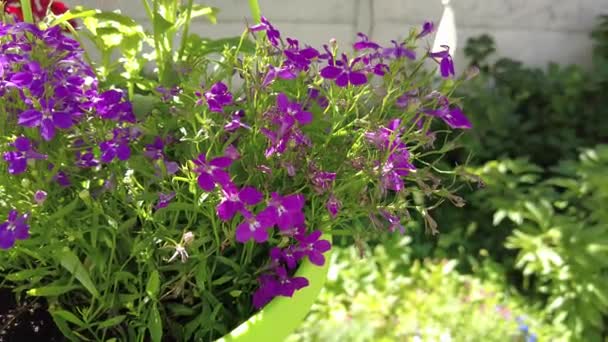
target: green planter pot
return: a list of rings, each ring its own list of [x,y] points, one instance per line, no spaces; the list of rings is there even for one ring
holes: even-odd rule
[[[258,342],[262,341],[267,342],[282,342],[292,333],[297,329],[313,305],[325,283],[329,267],[331,250],[324,254],[326,258],[326,262],[324,266],[320,267],[312,264],[306,259],[298,269],[295,276],[306,277],[310,283],[308,287],[296,292],[292,298],[280,297],[276,298],[248,320],[236,328],[230,333],[216,342]],[[323,234],[322,238],[331,242],[331,236]]]

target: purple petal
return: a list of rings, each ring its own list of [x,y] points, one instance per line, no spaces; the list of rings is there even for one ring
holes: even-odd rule
[[[348,73],[342,73],[341,75],[337,77],[335,82],[337,86],[342,87],[346,87],[348,84],[349,80]]]
[[[10,82],[14,83],[16,86],[20,87],[24,87],[30,85],[33,80],[33,75],[29,72],[17,72],[10,78]]]
[[[225,188],[231,183],[230,179],[230,175],[226,172],[221,170],[212,170],[212,175],[214,182],[218,183],[224,188]]]
[[[445,115],[441,118],[452,128],[469,129],[472,127],[471,123],[459,107],[454,107]]]
[[[14,232],[15,238],[18,240],[24,240],[29,238],[29,225],[25,224],[26,223],[22,223],[20,224],[16,224]]]
[[[104,151],[102,150],[103,151],[100,158],[103,163],[109,163],[115,158],[116,154],[116,152],[114,148],[109,148]]]
[[[253,232],[253,236],[254,240],[258,243],[262,243],[267,241],[269,237],[269,235],[266,229],[258,229]]]
[[[362,85],[367,83],[367,78],[365,74],[360,72],[351,72],[349,75],[349,79],[350,83],[356,86]]]
[[[447,78],[454,74],[454,67],[451,59],[448,55],[448,57],[443,58],[440,63],[440,70],[442,77]]]
[[[247,186],[242,189],[239,193],[239,199],[246,204],[251,206],[254,205],[258,204],[263,198],[263,194],[256,189],[256,188],[249,186]]]
[[[314,243],[314,249],[317,251],[322,253],[327,251],[331,249],[331,244],[329,241],[325,240],[319,240]]]
[[[8,249],[14,246],[15,242],[15,236],[10,230],[9,232],[7,228],[9,223],[5,223],[0,226],[0,249]]]
[[[54,113],[53,114],[53,123],[56,127],[64,129],[66,129],[70,128],[73,124],[72,118],[70,114],[63,112],[56,112]]]
[[[200,188],[204,190],[209,192],[214,190],[215,186],[213,179],[209,174],[205,173],[201,173],[198,177],[197,181]]]
[[[16,175],[20,174],[26,171],[27,167],[27,159],[20,154],[16,152],[6,152],[3,158],[9,162],[8,169],[9,174]]]
[[[30,150],[31,148],[31,143],[29,139],[25,137],[19,137],[15,139],[14,145],[16,149],[22,152],[26,152]]]
[[[282,111],[286,111],[289,104],[289,101],[287,97],[284,93],[279,93],[277,96],[277,104],[278,108]]]
[[[315,265],[319,266],[323,266],[325,262],[325,258],[322,253],[316,252],[317,251],[313,251],[308,254],[308,255],[310,262]]]
[[[303,111],[299,111],[295,116],[295,117],[301,125],[305,125],[311,123],[313,119],[313,116],[311,112]]]
[[[251,239],[252,235],[252,231],[250,230],[249,225],[247,221],[246,221],[242,223],[237,227],[235,235],[236,239],[237,242],[244,243]]]
[[[343,69],[333,66],[327,66],[322,69],[320,73],[323,78],[331,79],[335,79],[336,78],[343,73]]]
[[[218,167],[223,168],[229,167],[232,163],[233,161],[231,158],[227,157],[217,157],[210,161],[209,164],[210,165]]]
[[[242,208],[242,204],[238,202],[228,201],[229,200],[224,200],[216,208],[218,216],[221,220],[226,221],[227,221],[233,218],[237,211]]]
[[[40,134],[43,139],[47,141],[49,141],[53,139],[56,133],[54,124],[51,119],[43,119],[40,126]]]
[[[292,194],[294,195],[289,195],[284,197],[282,200],[282,204],[287,210],[288,211],[300,211],[303,207],[305,203],[305,199],[303,195],[299,194]]]
[[[42,113],[36,110],[31,109],[33,110],[27,110],[23,112],[19,115],[18,124],[27,127],[32,127],[39,126],[42,119]]]
[[[119,160],[124,161],[129,159],[131,155],[131,151],[128,144],[122,144],[117,147],[116,152],[117,156]]]

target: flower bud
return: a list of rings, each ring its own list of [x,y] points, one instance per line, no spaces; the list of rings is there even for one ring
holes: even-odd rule
[[[42,205],[45,201],[47,198],[47,194],[46,192],[42,190],[37,190],[34,196],[34,200],[38,205]]]
[[[183,237],[183,241],[184,245],[188,245],[194,240],[195,236],[193,232],[189,231],[185,233],[184,233]]]

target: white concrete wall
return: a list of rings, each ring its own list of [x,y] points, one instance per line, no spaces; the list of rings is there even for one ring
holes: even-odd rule
[[[596,22],[597,14],[608,14],[608,0],[450,0],[454,13],[458,44],[456,55],[457,67],[465,64],[462,51],[468,37],[489,33],[497,41],[498,55],[516,58],[533,65],[543,66],[549,61],[589,65],[591,50],[589,32]],[[284,35],[294,37],[317,47],[334,37],[342,42],[351,43],[357,31],[370,34],[372,38],[385,43],[406,34],[410,27],[421,24],[425,20],[433,20],[437,25],[444,10],[441,0],[260,0],[261,12],[278,27]],[[193,30],[204,36],[216,37],[241,35],[247,19],[251,23],[247,0],[197,0],[196,3],[203,3],[218,7],[221,11],[216,25],[207,24],[204,19],[197,20]],[[120,9],[124,13],[145,21],[145,12],[139,0],[66,0],[71,5],[81,4],[106,10]]]

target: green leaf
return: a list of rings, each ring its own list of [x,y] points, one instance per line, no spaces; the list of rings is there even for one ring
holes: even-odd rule
[[[25,270],[13,273],[10,274],[5,276],[5,279],[15,282],[21,281],[33,278],[34,277],[42,277],[51,273],[48,268],[35,268],[37,269]]]
[[[59,316],[50,312],[52,318],[56,325],[65,337],[71,341],[76,342],[80,341],[80,340],[72,331],[67,324],[66,321]]]
[[[94,297],[99,297],[99,294],[88,272],[75,254],[69,249],[65,248],[59,253],[58,257],[60,264],[78,280]]]
[[[162,342],[162,323],[161,319],[160,314],[156,305],[154,304],[149,314],[147,327],[150,333],[151,339],[154,342]]]
[[[121,323],[125,320],[126,316],[124,315],[120,315],[115,317],[114,317],[99,323],[98,327],[103,329],[112,327],[117,325]]]
[[[51,22],[50,26],[54,26],[62,24],[71,20],[76,19],[84,18],[94,16],[99,12],[93,9],[85,9],[79,6],[78,5],[75,9],[71,9],[61,15]]]
[[[48,218],[48,222],[53,222],[58,220],[66,216],[76,209],[77,205],[80,200],[79,196],[73,200],[73,201],[66,205],[61,206],[59,210],[58,210],[54,213]]]
[[[34,288],[27,291],[28,296],[51,297],[55,297],[64,294],[73,290],[77,288],[76,286],[46,286],[44,287]]]
[[[57,316],[66,321],[77,325],[80,327],[84,327],[86,326],[84,322],[77,317],[72,313],[68,311],[62,310],[55,310],[51,312],[51,315]]]
[[[191,17],[191,19],[196,18],[202,16],[206,16],[209,21],[214,24],[216,24],[217,20],[217,14],[219,11],[217,8],[198,4],[194,4],[192,8]],[[185,12],[184,15],[185,17]]]
[[[156,299],[158,295],[160,287],[160,278],[159,274],[157,270],[154,270],[150,276],[148,280],[148,282],[146,286],[146,292],[148,296],[152,299]]]
[[[213,281],[212,284],[215,285],[220,285],[224,284],[228,282],[234,278],[233,276],[226,275],[221,277],[220,278]]]

